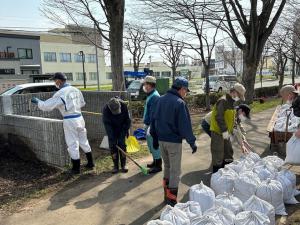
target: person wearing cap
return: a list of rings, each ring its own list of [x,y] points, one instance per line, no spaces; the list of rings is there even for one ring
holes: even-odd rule
[[[291,105],[294,100],[298,95],[299,93],[293,85],[287,85],[283,86],[280,90],[279,93],[282,98],[282,103],[285,104]]]
[[[39,109],[45,111],[51,111],[55,109],[59,110],[63,117],[63,126],[65,137],[66,143],[68,147],[68,151],[71,158],[72,166],[71,172],[75,174],[80,174],[80,159],[79,146],[85,152],[88,163],[84,166],[88,169],[93,169],[94,165],[93,160],[91,149],[87,137],[87,132],[85,126],[85,122],[82,116],[81,112],[81,108],[85,106],[85,102],[82,94],[80,90],[68,84],[65,74],[58,72],[54,74],[53,79],[56,86],[59,90],[53,95],[53,97],[45,101],[43,101],[35,97],[31,99],[31,103],[37,104]]]
[[[232,146],[230,141],[230,137],[233,133],[235,122],[236,111],[234,106],[236,101],[237,102],[241,100],[246,101],[244,96],[246,91],[243,85],[237,83],[231,88],[229,93],[219,99],[213,107],[211,117],[210,132],[211,130],[211,148],[212,160],[213,172],[217,172],[220,168],[224,167],[224,165],[233,161],[233,151]]]
[[[156,173],[162,171],[162,162],[160,150],[159,148],[155,149],[153,147],[153,139],[150,133],[150,127],[153,115],[153,113],[155,110],[156,103],[160,96],[157,90],[155,89],[156,85],[156,78],[152,76],[146,76],[144,80],[143,89],[147,96],[144,108],[144,112],[143,121],[145,126],[147,145],[151,153],[153,158],[153,162],[151,164],[147,164],[147,167],[150,168],[149,173]]]
[[[165,202],[173,207],[177,202],[177,198],[181,169],[182,147],[182,140],[185,139],[192,149],[192,153],[197,152],[197,147],[195,143],[196,139],[193,133],[189,111],[184,100],[184,98],[189,91],[188,86],[188,82],[184,77],[179,77],[174,82],[171,89],[164,95],[159,98],[156,104],[156,109],[151,123],[150,132],[153,138],[153,145],[154,149],[160,148],[164,165],[164,171],[163,184],[165,195]]]
[[[119,172],[119,168],[121,167],[121,172],[127,174],[128,170],[126,166],[126,156],[119,152],[116,146],[118,146],[126,152],[126,146],[125,141],[126,135],[128,138],[129,132],[128,134],[131,124],[131,120],[129,116],[129,112],[126,104],[119,98],[115,97],[116,98],[111,98],[104,108],[103,111],[103,122],[107,135],[108,135],[109,145],[114,166],[112,173],[115,174]],[[120,161],[120,167],[118,166]]]

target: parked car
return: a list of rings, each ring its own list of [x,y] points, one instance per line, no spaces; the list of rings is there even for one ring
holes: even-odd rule
[[[142,100],[146,99],[146,94],[143,90],[143,80],[133,80],[128,87],[127,90],[130,94],[132,100]]]
[[[238,80],[236,76],[232,75],[216,75],[212,76],[209,76],[209,85],[210,91],[215,92],[219,92],[226,91],[230,90],[230,89]],[[206,83],[206,80],[204,78],[203,82],[202,87],[205,92]]]
[[[0,96],[4,96],[22,94],[34,93],[49,92],[53,92],[58,90],[53,82],[51,82],[46,83],[29,83],[17,85],[14,87],[7,90],[0,94]]]

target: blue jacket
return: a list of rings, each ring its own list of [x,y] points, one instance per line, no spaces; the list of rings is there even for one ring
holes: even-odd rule
[[[151,135],[156,138],[160,141],[175,143],[181,143],[184,138],[190,145],[194,145],[196,140],[195,136],[193,134],[192,128],[191,121],[188,109],[184,101],[175,89],[171,89],[164,95],[158,99],[155,112],[153,116],[153,120],[151,124]]]
[[[147,93],[147,97],[144,109],[144,118],[143,116],[144,124],[148,126],[151,124],[151,123],[154,111],[155,111],[156,103],[160,96],[158,92],[155,89],[148,94]]]

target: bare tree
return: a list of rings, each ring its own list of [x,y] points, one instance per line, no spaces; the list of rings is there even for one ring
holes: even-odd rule
[[[164,60],[165,65],[167,65],[172,71],[172,80],[174,81],[175,79],[177,67],[178,67],[184,46],[184,45],[182,42],[174,40],[171,36],[170,38],[160,43],[160,48],[162,51],[162,56]]]
[[[241,49],[243,52],[244,65],[242,81],[247,90],[246,95],[246,100],[249,102],[253,102],[254,88],[256,73],[262,53],[265,44],[272,32],[283,10],[287,0],[275,0],[261,1],[261,6],[259,6],[258,0],[245,1],[231,0],[221,0],[226,17],[226,22],[224,23],[223,30],[227,31],[227,32],[235,43],[237,47]]]
[[[273,53],[274,60],[276,64],[276,77],[279,77],[279,89],[283,86],[285,70],[287,62],[288,62],[288,56],[290,53],[291,48],[286,47],[285,42],[287,41],[288,33],[281,34],[280,30],[279,32],[275,32],[269,39],[270,46]]]
[[[212,18],[212,13],[205,1],[187,0],[174,0],[170,1],[166,0],[144,0],[144,2],[150,11],[145,14],[150,15],[166,32],[170,30],[174,31],[185,36],[183,43],[186,49],[194,50],[198,54],[204,69],[204,74],[206,81],[206,108],[210,110],[209,91],[210,93],[209,82],[209,73],[211,65],[212,54],[217,41],[217,34],[221,26],[222,20],[215,23],[216,27],[212,27],[211,22],[207,22]],[[214,9],[217,14],[218,10],[217,7]]]
[[[97,47],[104,49],[109,49],[110,53],[112,73],[113,90],[124,90],[123,65],[123,34],[124,22],[125,0],[49,0],[43,0],[43,13],[51,20],[62,25],[67,25],[71,23],[75,24],[85,37],[90,40],[93,44],[98,45],[94,43],[94,39],[90,39],[88,34],[86,34],[84,27],[95,27],[97,31],[100,35],[102,40],[106,41],[108,44],[108,48],[106,48],[102,45]]]
[[[146,31],[141,27],[136,26],[129,25],[131,24],[126,24],[125,27],[125,42],[124,44],[126,51],[127,49],[132,56],[133,64],[133,68],[135,72],[139,71],[140,64],[145,55],[147,47],[149,46],[149,41],[147,38]]]

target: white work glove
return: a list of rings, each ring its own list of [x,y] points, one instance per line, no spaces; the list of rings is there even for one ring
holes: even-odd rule
[[[224,132],[222,134],[223,139],[226,140],[230,139],[230,135],[228,131]]]
[[[150,126],[149,126],[146,132],[146,134],[147,136],[151,136],[150,131]]]

